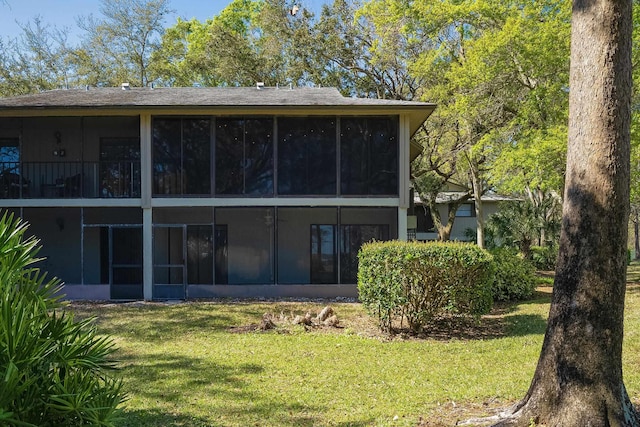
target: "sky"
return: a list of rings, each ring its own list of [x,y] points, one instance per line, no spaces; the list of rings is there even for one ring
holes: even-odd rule
[[[100,0],[0,0],[0,38],[13,38],[18,36],[21,32],[19,24],[26,24],[38,15],[44,23],[61,29],[67,27],[70,31],[69,41],[74,42],[78,36],[77,31],[76,18],[80,16],[87,16],[91,13],[98,18]],[[177,11],[165,23],[166,28],[170,26],[180,17],[187,19],[196,18],[203,21],[216,15],[229,4],[232,0],[171,0],[171,8]],[[298,2],[304,7],[311,7],[317,13],[323,3],[328,0],[306,0]]]

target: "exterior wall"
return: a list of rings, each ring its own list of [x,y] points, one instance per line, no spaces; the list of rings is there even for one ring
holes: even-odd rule
[[[80,210],[76,208],[25,208],[22,215],[24,219],[30,223],[29,233],[31,233],[41,240],[42,248],[38,255],[45,258],[40,267],[50,275],[55,276],[67,283],[79,283],[81,279],[81,250],[80,246],[81,240],[81,233]]]

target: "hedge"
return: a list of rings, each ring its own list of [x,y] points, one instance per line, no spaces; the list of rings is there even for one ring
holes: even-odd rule
[[[405,319],[413,332],[420,332],[435,316],[448,312],[478,315],[486,313],[492,308],[491,288],[493,264],[492,257],[488,252],[468,243],[434,242],[427,243],[391,241],[367,243],[363,245],[359,253],[358,286],[359,298],[370,315],[377,316],[380,328],[389,332],[393,330],[393,325],[400,322],[401,328]]]
[[[532,263],[525,259],[515,251],[507,248],[498,248],[490,251],[494,258],[495,270],[493,277],[492,291],[494,300],[502,301],[515,300],[522,300],[531,297],[536,287],[535,269]]]

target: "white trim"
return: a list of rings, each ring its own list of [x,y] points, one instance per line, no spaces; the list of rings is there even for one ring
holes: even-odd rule
[[[407,212],[408,212],[407,208],[402,207],[398,207],[398,240],[403,241],[408,241],[407,224]]]
[[[399,203],[398,198],[285,198],[181,198],[175,198],[156,198],[152,199],[152,206],[157,207],[263,207],[333,207],[397,207]]]
[[[139,208],[156,207],[262,207],[282,206],[287,207],[297,206],[312,207],[333,207],[337,206],[356,207],[399,207],[399,198],[371,198],[367,197],[355,198],[312,198],[232,198],[220,197],[216,198],[208,197],[156,197],[151,199],[148,206],[144,206],[142,198],[96,198],[68,199],[64,198],[56,199],[0,199],[0,208],[18,208],[23,207],[27,208],[78,207],[90,208],[107,207],[135,207]]]
[[[141,199],[137,198],[84,198],[72,199],[62,198],[50,199],[35,198],[31,199],[0,199],[0,208],[35,208],[40,207],[44,208],[61,207],[83,207],[87,208],[98,207],[141,207]]]
[[[141,200],[143,209],[151,206],[152,192],[152,182],[153,178],[152,169],[152,139],[151,124],[152,120],[150,114],[140,114],[140,135],[141,183]]]
[[[145,300],[151,300],[153,296],[153,221],[152,208],[145,208],[143,211],[143,296]]]

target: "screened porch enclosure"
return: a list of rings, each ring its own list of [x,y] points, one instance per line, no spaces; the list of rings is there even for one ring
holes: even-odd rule
[[[199,296],[206,295],[208,287],[235,285],[266,285],[355,284],[357,272],[357,252],[363,243],[373,240],[387,240],[397,237],[397,210],[392,208],[375,208],[237,207],[222,208],[159,208],[154,210],[153,243],[153,270],[154,274],[153,297],[158,299],[191,298],[190,288],[197,287]]]
[[[397,238],[397,208],[335,207],[175,207],[153,209],[152,240],[152,299],[180,299],[215,296],[218,288],[282,285],[355,285],[357,277],[357,253],[364,242]],[[136,300],[144,298],[144,239],[142,210],[134,207],[90,208],[56,208],[22,208],[13,211],[32,224],[29,230],[41,239],[43,261],[40,267],[69,285],[83,285],[87,291],[94,285],[108,290],[108,298],[116,300]]]
[[[318,196],[327,197],[350,196],[376,196],[397,197],[399,193],[399,169],[398,116],[343,117],[339,116],[267,117],[174,117],[154,116],[152,120],[153,197],[271,197]]]

